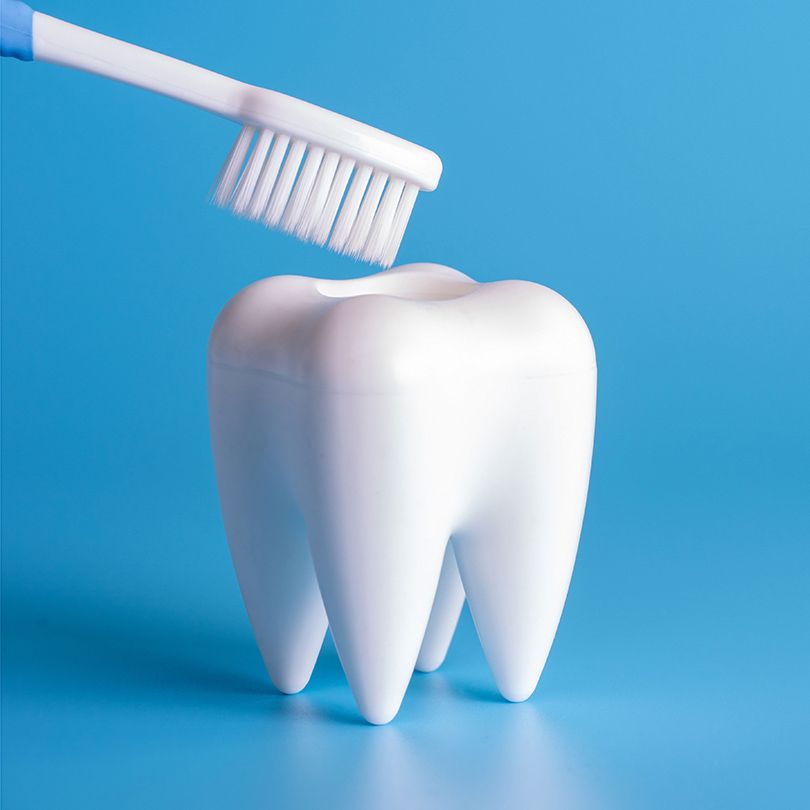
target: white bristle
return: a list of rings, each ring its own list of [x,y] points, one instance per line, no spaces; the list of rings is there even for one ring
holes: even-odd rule
[[[394,262],[412,212],[420,188],[414,184],[407,184],[399,201],[390,232],[389,239],[381,257],[380,264],[384,267],[390,267]]]
[[[365,191],[372,173],[371,167],[363,165],[357,168],[337,220],[330,240],[329,247],[338,252],[343,252],[346,243],[354,223]]]
[[[360,258],[367,240],[368,234],[388,177],[387,173],[375,171],[373,175],[348,241],[346,245],[346,252],[355,257]]]
[[[295,140],[291,145],[286,157],[278,179],[270,199],[264,220],[267,226],[274,227],[278,225],[290,195],[306,146],[306,142],[302,140]]]
[[[398,203],[405,185],[404,180],[392,178],[387,186],[372,223],[368,238],[362,257],[373,262],[379,261],[389,240],[390,230],[396,211]]]
[[[246,211],[253,195],[274,134],[268,130],[261,130],[252,152],[236,188],[233,199],[232,206],[234,212],[240,215]]]
[[[318,146],[309,149],[308,153],[294,187],[288,204],[285,210],[280,226],[287,232],[294,233],[303,213],[312,188],[315,182],[320,165],[324,155],[324,150]]]
[[[214,201],[217,205],[226,206],[229,202],[238,178],[251,141],[255,132],[255,128],[251,126],[244,126],[237,137],[225,162],[222,167],[216,182],[216,187],[214,195]]]
[[[312,240],[319,245],[323,245],[329,237],[329,233],[336,216],[348,182],[355,164],[354,160],[345,156],[341,158],[325,204],[319,220],[311,234]]]
[[[230,205],[236,214],[263,221],[269,227],[278,227],[299,237],[323,246],[328,241],[330,249],[387,267],[393,263],[417,197],[420,186],[367,164],[357,164],[353,158],[268,129],[257,130],[251,126],[243,126],[219,174],[213,196],[215,202],[222,206]]]
[[[331,152],[325,155],[321,163],[318,174],[295,232],[298,237],[304,239],[310,238],[310,234],[319,220],[324,206],[340,159],[338,154]]]
[[[264,165],[251,202],[248,216],[253,219],[258,219],[263,215],[278,175],[284,155],[290,140],[287,135],[277,135],[274,141],[268,157]]]

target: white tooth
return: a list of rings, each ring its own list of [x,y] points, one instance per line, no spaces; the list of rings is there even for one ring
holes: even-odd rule
[[[209,404],[213,444],[222,509],[232,557],[250,621],[271,680],[282,693],[297,693],[307,684],[324,638],[327,622],[308,547],[303,521],[291,491],[288,436],[293,433],[289,420],[296,407],[289,399],[298,393],[275,379],[219,365],[212,359],[209,369]]]
[[[500,439],[489,462],[493,471],[487,505],[453,545],[468,603],[487,659],[500,693],[510,701],[523,701],[533,693],[548,657],[569,587],[579,539],[588,486],[594,422],[595,372],[566,374],[523,380],[501,410]]]
[[[212,429],[224,516],[240,582],[271,676],[281,689],[301,688],[308,678],[324,631],[322,597],[338,653],[362,714],[372,723],[385,723],[396,714],[414,667],[432,671],[444,659],[465,594],[498,688],[508,700],[524,700],[536,686],[554,637],[574,563],[588,483],[595,400],[595,363],[591,338],[583,321],[569,303],[545,287],[525,282],[476,283],[460,273],[435,265],[414,265],[347,282],[284,276],[256,283],[238,295],[217,320],[209,352]],[[307,528],[308,545],[293,517],[300,513]]]
[[[370,723],[387,723],[397,712],[415,666],[436,591],[450,525],[448,504],[443,496],[448,484],[441,464],[431,465],[431,454],[440,438],[438,423],[431,427],[431,409],[444,407],[421,396],[400,395],[394,413],[385,397],[321,393],[310,400],[309,483],[304,501],[309,520],[310,544],[330,627],[343,668],[362,714]],[[353,317],[348,308],[341,318]]]
[[[425,634],[415,668],[422,672],[433,672],[444,662],[464,604],[465,596],[452,546],[448,544],[443,564],[438,587]]]

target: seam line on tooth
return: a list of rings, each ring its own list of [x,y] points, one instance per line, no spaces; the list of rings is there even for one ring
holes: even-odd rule
[[[376,396],[389,395],[420,388],[436,388],[436,382],[408,383],[383,389],[354,390],[337,388],[320,385],[316,383],[286,376],[278,372],[253,366],[237,366],[221,361],[209,359],[209,365],[213,367],[234,372],[247,373],[263,377],[321,393],[337,393],[347,395],[371,395]],[[500,378],[491,378],[496,381],[513,383],[518,382],[540,380],[578,375],[588,372],[597,371],[597,365],[571,371],[555,372],[539,375],[520,376]],[[486,383],[486,378],[480,378],[470,379],[471,383],[479,384],[482,379]]]

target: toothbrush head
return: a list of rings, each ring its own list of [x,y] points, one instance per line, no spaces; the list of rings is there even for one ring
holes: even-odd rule
[[[218,176],[212,195],[215,204],[230,209],[236,214],[362,260],[389,268],[393,264],[419,191],[432,191],[437,186],[443,166],[435,152],[325,109],[276,92],[252,87],[239,112],[243,125]]]

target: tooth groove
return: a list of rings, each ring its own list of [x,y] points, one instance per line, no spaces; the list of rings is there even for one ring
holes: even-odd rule
[[[452,543],[448,543],[443,563],[438,586],[427,627],[415,668],[422,672],[432,672],[441,666],[447,654],[464,603],[465,597],[453,550]]]

